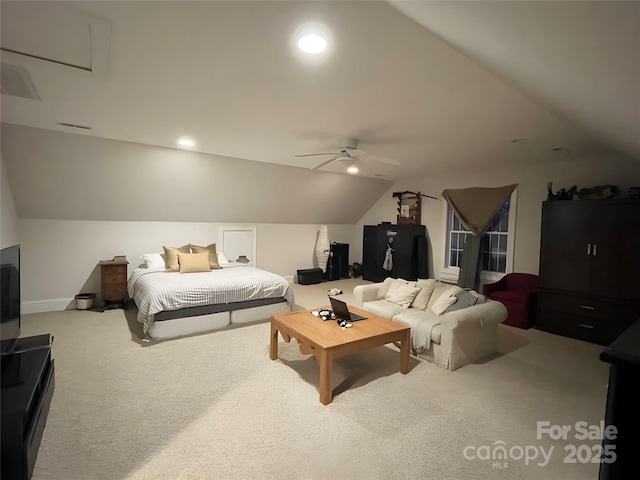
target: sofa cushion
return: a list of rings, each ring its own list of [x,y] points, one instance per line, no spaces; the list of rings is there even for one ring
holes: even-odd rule
[[[364,302],[362,308],[367,311],[385,318],[392,319],[394,315],[399,313],[405,311],[405,309],[399,305],[390,302],[386,300],[374,300],[376,301]]]
[[[455,294],[456,302],[450,306],[445,310],[445,313],[464,309],[477,304],[478,300],[477,296],[466,290],[459,291]]]
[[[413,301],[411,307],[416,309],[425,310],[427,307],[436,285],[436,279],[418,279],[417,284],[421,289]]]
[[[392,318],[393,320],[408,326],[412,327],[412,335],[418,329],[418,325],[426,326],[431,328],[431,341],[439,345],[441,341],[441,325],[442,317],[436,315],[432,312],[410,308],[399,313]]]
[[[418,294],[420,293],[421,289],[420,287],[412,283],[404,283],[394,290],[389,292],[385,299],[390,302],[397,304],[406,309],[410,306]]]
[[[516,292],[512,291],[495,291],[491,293],[491,298],[500,300],[504,300],[513,302],[518,303],[524,303],[526,295],[525,293]]]

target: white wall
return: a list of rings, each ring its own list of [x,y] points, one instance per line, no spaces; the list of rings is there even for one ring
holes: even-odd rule
[[[547,181],[553,181],[552,191],[556,192],[561,188],[568,189],[576,184],[578,189],[609,184],[618,186],[623,190],[640,185],[640,163],[614,155],[595,159],[571,160],[556,160],[552,157],[542,164],[518,166],[509,169],[489,170],[457,171],[396,184],[381,197],[356,225],[356,229],[352,261],[360,261],[362,253],[362,241],[363,225],[374,225],[384,221],[396,222],[397,200],[391,196],[394,191],[414,191],[440,198],[436,200],[422,198],[422,223],[427,226],[430,248],[430,276],[439,277],[439,271],[444,265],[445,232],[444,201],[441,196],[442,191],[449,188],[496,187],[514,183],[518,184],[514,256],[514,271],[538,274],[539,260],[541,213],[541,204],[547,197]]]
[[[0,203],[0,248],[11,246],[19,243],[18,226],[18,220],[16,211],[11,187],[7,176],[4,161],[0,155]]]
[[[82,292],[92,292],[100,294],[100,272],[98,264],[99,260],[110,260],[116,255],[126,255],[129,262],[129,274],[140,265],[140,256],[144,253],[163,253],[162,245],[180,246],[188,243],[207,245],[218,241],[219,227],[226,224],[213,223],[90,221],[20,219],[19,228],[22,244],[22,277],[23,313],[29,313],[73,308],[75,295]],[[314,268],[315,264],[314,254],[319,225],[254,224],[257,228],[257,267],[282,275],[291,280],[298,269]],[[354,239],[354,225],[328,225],[330,240],[345,243],[352,243]]]

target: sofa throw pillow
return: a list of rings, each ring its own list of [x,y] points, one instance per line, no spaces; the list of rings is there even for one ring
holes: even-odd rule
[[[404,283],[387,295],[386,300],[392,303],[399,305],[405,309],[409,307],[419,293],[421,288],[414,284],[410,283]]]
[[[219,264],[216,249],[216,244],[214,243],[205,247],[191,244],[191,248],[194,253],[202,253],[206,252],[209,253],[209,261],[211,269],[218,269],[222,268]]]
[[[188,244],[180,247],[164,246],[166,270],[168,272],[179,272],[178,253],[190,253],[190,245]]]
[[[143,262],[144,268],[150,269],[155,268],[166,268],[164,257],[164,254],[156,253],[151,253],[149,254],[142,254],[141,258]]]
[[[446,297],[440,296],[436,301],[431,308],[433,312],[437,315],[441,315],[445,312],[447,308],[454,304],[457,300],[456,296],[450,297]]]
[[[438,315],[442,315],[447,308],[456,302],[457,298],[455,296],[456,293],[462,290],[462,288],[458,286],[454,286],[444,291],[432,306],[431,309]]]
[[[403,285],[408,284],[414,286],[418,285],[414,282],[411,282],[400,278],[394,280],[389,287],[389,288],[384,298],[386,300],[400,287]]]
[[[179,270],[180,273],[184,273],[207,272],[211,271],[209,259],[209,251],[198,253],[184,253],[178,252]]]
[[[391,277],[387,277],[382,283],[378,289],[377,298],[377,300],[381,300],[384,299],[388,292],[389,288],[391,285],[396,279],[395,279]]]
[[[411,305],[412,309],[413,308],[424,310],[427,308],[429,302],[435,288],[436,283],[436,279],[418,279],[417,285],[421,290],[416,296]]]
[[[464,309],[477,304],[478,298],[469,291],[463,290],[455,294],[456,302],[454,303],[445,310],[445,313]]]

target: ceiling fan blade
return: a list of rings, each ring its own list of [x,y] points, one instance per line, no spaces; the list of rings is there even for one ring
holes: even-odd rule
[[[316,170],[336,160],[339,156],[336,156],[332,158],[312,168],[311,170]]]
[[[317,153],[309,154],[295,155],[295,157],[307,157],[311,156],[328,155],[334,155],[337,153],[333,152],[326,152],[324,153]]]
[[[363,158],[377,162],[395,166],[401,166],[402,162],[393,159],[372,155],[362,150],[358,149],[356,153],[361,153]]]

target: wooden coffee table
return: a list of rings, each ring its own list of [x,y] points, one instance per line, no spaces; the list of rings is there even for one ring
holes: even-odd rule
[[[351,328],[342,329],[335,320],[323,321],[309,311],[295,311],[273,315],[271,321],[270,358],[275,361],[278,357],[278,331],[287,343],[293,338],[297,340],[301,353],[314,355],[320,367],[320,402],[325,405],[332,402],[331,378],[334,359],[394,342],[401,342],[400,359],[400,373],[407,374],[409,370],[410,327],[395,322],[354,307],[349,306],[349,310],[367,317],[368,319],[354,322]]]

